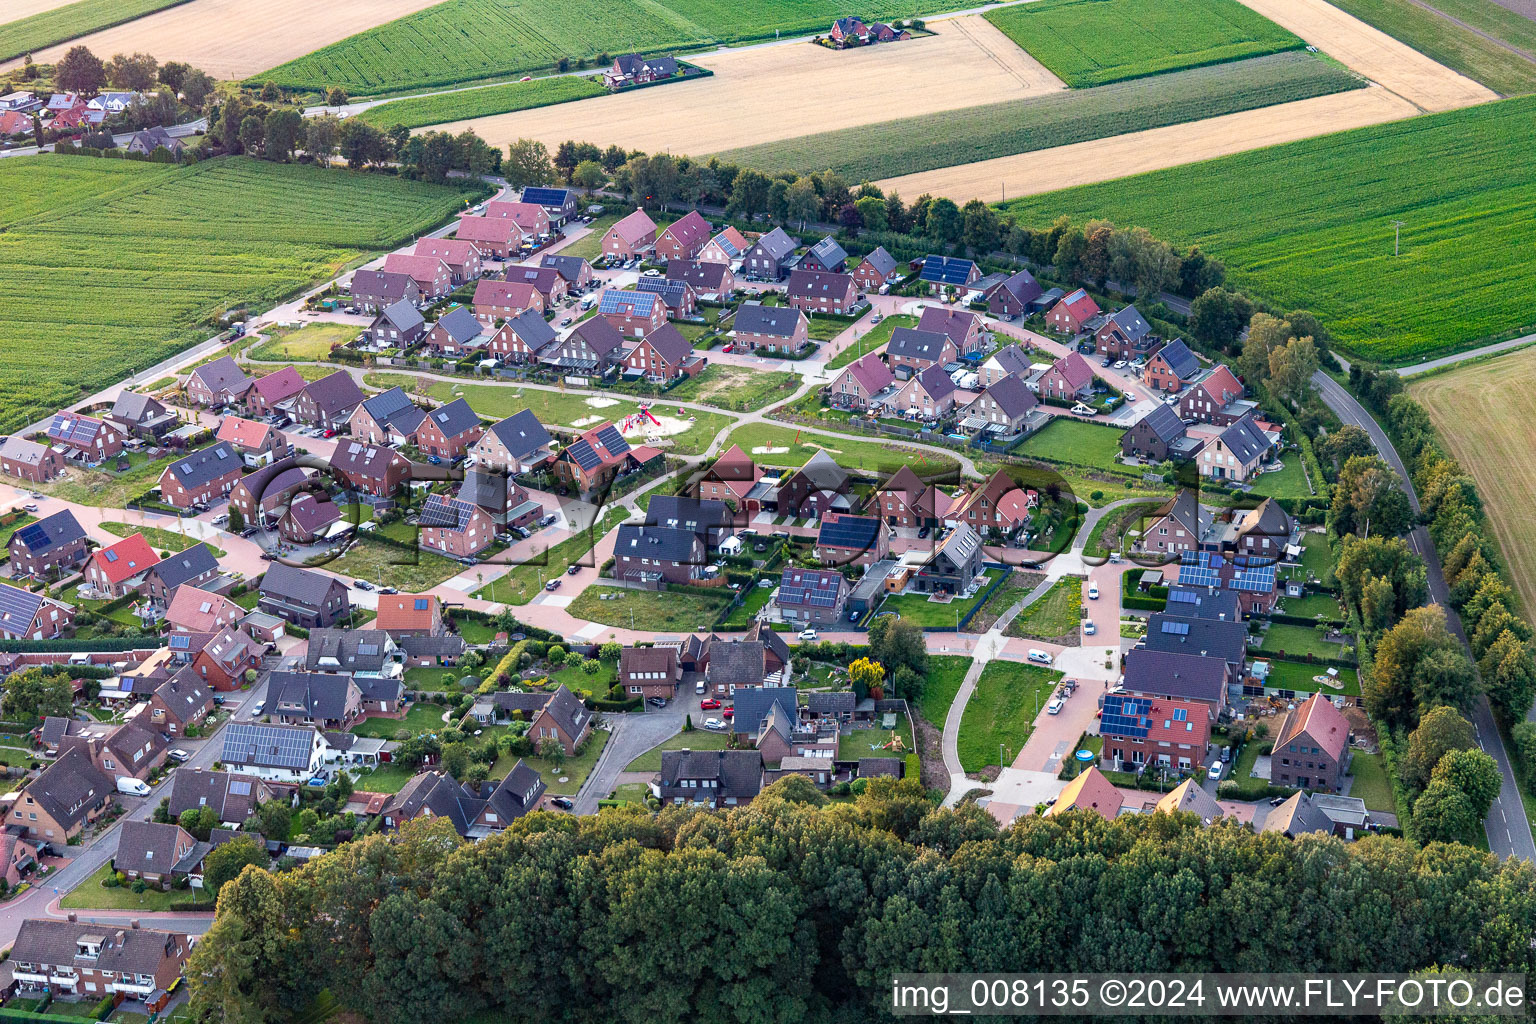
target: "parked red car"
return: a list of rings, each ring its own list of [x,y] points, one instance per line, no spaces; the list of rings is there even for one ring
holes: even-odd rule
[[[712,698],[708,698],[701,701],[700,707],[704,710],[709,710],[721,708],[721,701]]]
[[[727,709],[722,712],[723,717],[727,720],[733,719],[734,713],[733,709]]]

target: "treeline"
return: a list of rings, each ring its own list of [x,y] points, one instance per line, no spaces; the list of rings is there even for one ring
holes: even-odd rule
[[[141,99],[120,113],[110,115],[99,128],[85,139],[85,146],[104,150],[112,147],[112,127],[122,131],[136,131],[159,125],[172,125],[199,112],[217,87],[212,76],[184,62],[159,63],[155,57],[145,53],[117,54],[105,62],[83,45],[73,46],[50,70],[55,91],[76,93],[90,100],[108,87],[141,94]],[[32,113],[34,141],[40,145],[57,140],[59,133],[43,127],[40,114]],[[23,83],[35,80],[40,72],[29,58],[21,73]],[[4,92],[18,88],[14,77],[0,87]]]
[[[249,866],[219,894],[217,919],[195,949],[187,971],[194,1015],[205,1021],[277,1022],[301,1011],[326,989],[346,1008],[370,1020],[443,1024],[472,1017],[526,1021],[860,1021],[886,1016],[892,974],[899,971],[1416,971],[1447,963],[1468,971],[1531,969],[1536,872],[1456,844],[1420,848],[1403,839],[1371,836],[1353,844],[1318,835],[1294,841],[1229,822],[1206,828],[1192,815],[1130,815],[1110,823],[1091,813],[1025,818],[1004,832],[983,809],[934,809],[914,780],[874,780],[853,802],[830,804],[804,779],[777,782],[749,806],[720,814],[674,807],[652,814],[625,809],[588,817],[533,813],[494,838],[465,845],[442,818],[410,823],[395,836],[368,836],[293,871],[275,875]]]

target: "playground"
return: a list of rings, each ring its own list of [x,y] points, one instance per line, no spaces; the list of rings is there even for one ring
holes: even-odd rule
[[[696,417],[681,408],[677,409],[678,416],[657,415],[648,404],[642,403],[637,411],[622,418],[617,424],[620,431],[632,444],[638,441],[653,445],[667,443],[667,439],[690,430],[694,424]]]

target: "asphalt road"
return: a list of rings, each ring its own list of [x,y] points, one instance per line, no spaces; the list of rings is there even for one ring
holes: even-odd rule
[[[1509,758],[1503,744],[1486,697],[1481,697],[1473,711],[1472,719],[1480,747],[1494,759],[1499,767],[1503,784],[1485,822],[1490,849],[1501,857],[1517,857],[1529,861],[1536,860],[1536,843],[1519,794]],[[1402,461],[1384,430],[1347,390],[1319,370],[1312,378],[1324,401],[1345,423],[1360,426],[1368,432],[1380,453],[1397,472],[1415,515],[1420,511],[1419,499]],[[1433,601],[1450,611],[1449,592],[1438,556],[1425,527],[1419,526],[1407,536],[1408,545],[1426,562],[1428,587]],[[1459,617],[1451,612],[1448,617],[1450,627],[1465,647],[1466,641]]]

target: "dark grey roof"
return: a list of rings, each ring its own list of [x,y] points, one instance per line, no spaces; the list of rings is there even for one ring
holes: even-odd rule
[[[7,585],[0,585],[0,623],[9,633],[26,636],[46,598],[43,594]]]
[[[1181,697],[1217,704],[1220,700],[1226,677],[1226,663],[1221,657],[1203,657],[1198,654],[1182,654],[1137,647],[1128,652],[1124,660],[1125,687],[1128,691],[1156,696]]]
[[[508,320],[504,326],[512,331],[532,352],[537,353],[543,348],[556,340],[557,335],[553,326],[539,313],[532,309],[527,309]],[[601,319],[594,316],[593,320]]]
[[[788,645],[783,636],[771,628],[768,623],[758,620],[745,633],[743,639],[760,641],[764,643],[767,653],[778,658],[780,663],[786,665],[790,663],[790,653]]]
[[[666,275],[667,280],[686,283],[701,293],[718,292],[722,290],[729,268],[727,264],[716,262],[704,262],[689,260],[673,260],[668,263]]]
[[[496,825],[509,823],[534,809],[546,788],[538,772],[519,759],[505,777],[497,784],[486,800],[490,808],[499,816]]]
[[[455,658],[463,654],[465,647],[463,639],[459,635],[429,636],[412,635],[400,638],[397,642],[400,648],[410,657]]]
[[[1262,456],[1271,446],[1265,434],[1256,424],[1251,416],[1245,416],[1227,427],[1218,438],[1242,463],[1246,464]]]
[[[841,515],[834,520],[825,519],[821,521],[816,542],[818,546],[850,549],[862,552],[872,550],[876,547],[879,535],[880,518],[868,516]]]
[[[1006,291],[1018,302],[1027,304],[1041,297],[1043,293],[1042,287],[1028,270],[1021,270],[999,282],[998,287]]]
[[[87,921],[75,921],[40,918],[29,918],[22,921],[11,951],[12,961],[51,967],[72,967],[128,974],[156,975],[167,959],[183,960],[191,948],[188,937],[181,933]],[[79,944],[86,936],[100,941],[97,956],[78,957]]]
[[[755,302],[741,305],[737,310],[733,325],[734,331],[785,338],[792,337],[805,316],[798,308],[766,306]]]
[[[386,801],[381,813],[403,820],[411,820],[421,813],[424,807],[437,817],[444,817],[451,821],[459,835],[466,835],[473,817],[469,815],[461,802],[465,794],[459,785],[439,770],[416,775]],[[474,809],[477,815],[482,802]]]
[[[707,678],[711,683],[734,684],[739,687],[747,686],[760,687],[766,674],[766,647],[761,641],[730,640],[716,640],[710,642]],[[737,714],[742,713],[738,703]]]
[[[46,749],[56,748],[63,738],[68,735],[71,719],[61,716],[46,716],[39,731],[39,743]]]
[[[511,478],[501,472],[470,467],[465,473],[464,479],[455,496],[458,501],[474,505],[495,514],[505,513],[508,507],[510,488],[515,485]]]
[[[419,309],[410,301],[403,298],[382,310],[375,322],[383,320],[404,334],[411,332],[424,325],[425,321]]]
[[[199,712],[211,706],[212,693],[188,665],[174,676],[157,687],[154,693],[181,722],[186,723]]]
[[[1170,443],[1185,434],[1186,426],[1171,406],[1159,401],[1152,409],[1137,422],[1136,426],[1146,425],[1154,436],[1165,443]]]
[[[996,360],[999,365],[1005,373],[1010,375],[1027,373],[1031,364],[1028,356],[1020,346],[1013,344],[1005,347],[992,354],[988,361]]]
[[[339,370],[318,380],[310,382],[303,389],[323,414],[334,415],[360,404],[365,397],[347,370]]]
[[[680,780],[711,780],[718,784],[713,791],[719,800],[735,799],[739,801],[750,800],[761,791],[763,764],[761,754],[756,750],[726,750],[704,751],[677,750],[662,752],[661,784],[665,788],[675,788]],[[688,791],[693,795],[701,796],[710,793],[710,789]]]
[[[414,282],[408,274],[373,270],[359,270],[353,276],[350,287],[351,294],[355,296],[364,296],[389,301],[401,299],[405,297],[409,288]]]
[[[759,249],[767,256],[777,261],[782,260],[796,249],[796,242],[782,228],[776,227],[773,230],[761,236],[751,248]]]
[[[915,376],[924,390],[935,401],[944,399],[954,393],[958,389],[954,381],[941,364],[935,362],[922,370]]]
[[[873,757],[869,758],[860,758],[858,762],[857,778],[886,777],[901,778],[904,774],[905,766],[904,761],[898,758]]]
[[[152,567],[150,572],[159,577],[168,590],[172,590],[206,573],[219,570],[219,563],[206,543],[200,542],[191,547],[162,560]]]
[[[590,724],[591,714],[580,700],[566,687],[562,684],[551,696],[544,710],[572,740],[579,738],[583,730]]]
[[[667,560],[690,565],[699,565],[703,563],[705,553],[703,543],[691,529],[656,527],[627,523],[621,524],[614,548],[614,555]]]
[[[1270,811],[1259,831],[1264,832],[1280,832],[1291,838],[1317,832],[1333,834],[1333,821],[1317,807],[1304,791],[1294,794],[1278,807]]]
[[[191,841],[192,837],[176,824],[134,820],[125,820],[120,828],[118,846],[112,860],[114,870],[167,875],[180,859],[177,855],[178,841],[185,837]]]
[[[1295,529],[1295,521],[1273,497],[1266,497],[1257,507],[1239,518],[1238,523],[1242,534],[1274,538],[1280,544],[1286,543]]]
[[[340,720],[345,717],[350,694],[356,687],[350,675],[297,672],[272,672],[269,678],[267,709],[278,714],[310,717],[321,720]]]
[[[1200,511],[1198,500],[1194,491],[1188,488],[1181,488],[1175,495],[1154,511],[1151,518],[1155,519],[1169,517],[1182,524],[1198,539],[1200,531],[1199,515]]]
[[[904,327],[897,327],[892,330],[892,335],[886,349],[888,355],[908,358],[938,361],[942,357],[945,346],[950,344],[950,338],[943,333]]]
[[[1011,418],[1025,414],[1038,405],[1039,401],[1035,394],[1029,390],[1023,379],[1017,376],[1009,375],[995,382],[985,390],[985,395],[997,404],[998,408],[1007,416]]]
[[[863,262],[865,262],[883,278],[888,277],[897,267],[897,261],[882,245],[865,256]]]
[[[830,269],[847,260],[847,254],[843,247],[830,235],[825,237],[810,248],[807,253],[806,259],[815,258],[823,266]]]
[[[255,810],[258,802],[271,798],[271,793],[263,781],[253,775],[182,768],[172,774],[169,811],[172,817],[178,817],[185,810],[211,806],[221,822],[244,822]]]
[[[570,337],[583,341],[599,358],[605,358],[623,346],[625,340],[621,331],[605,318],[594,316],[578,325]]]
[[[1241,665],[1246,656],[1247,626],[1241,621],[1178,615],[1172,612],[1161,612],[1151,615],[1143,643],[1148,650],[1218,657],[1232,665]]]
[[[442,329],[452,341],[458,344],[466,344],[480,335],[484,327],[467,306],[459,306],[439,318],[434,327]]]
[[[263,577],[259,589],[264,596],[279,597],[309,607],[320,608],[334,588],[346,589],[339,580],[312,571],[276,562],[272,562]]]
[[[479,418],[464,398],[458,398],[431,411],[427,416],[443,435],[450,438],[475,428],[480,424]]]
[[[655,495],[646,511],[646,524],[653,526],[691,530],[709,543],[717,543],[723,532],[728,532],[732,526],[732,515],[723,501],[672,495]]]
[[[1165,345],[1157,352],[1157,356],[1163,359],[1180,379],[1187,380],[1193,377],[1200,369],[1199,360],[1180,337]]]
[[[818,489],[842,492],[847,486],[849,475],[825,450],[818,449],[796,473],[804,475],[811,484]]]
[[[391,463],[398,459],[403,464],[407,460],[392,449],[339,438],[329,462],[330,466],[341,471],[371,476],[377,471],[378,478],[383,479]],[[425,415],[418,410],[419,415]]]
[[[223,442],[219,442],[178,459],[169,466],[167,471],[187,490],[192,491],[232,472],[238,473],[242,465],[241,459],[231,446]]]
[[[1241,619],[1240,600],[1234,591],[1218,588],[1208,588],[1185,585],[1170,586],[1167,607],[1168,612],[1186,618],[1211,618],[1237,621]]]
[[[415,432],[425,418],[425,411],[413,403],[401,387],[396,386],[363,402],[363,407],[374,420],[382,426],[389,426],[407,435]]]
[[[670,321],[663,324],[645,337],[656,353],[668,366],[679,366],[687,361],[692,352],[692,345]]]
[[[827,714],[852,713],[855,707],[856,699],[852,691],[838,691],[836,692],[813,692],[808,694],[806,706],[809,711],[816,714]]]
[[[403,694],[403,683],[400,679],[386,678],[378,676],[353,677],[353,682],[358,688],[364,700],[375,701],[398,702]]]
[[[550,445],[552,441],[550,434],[530,410],[526,409],[491,425],[488,430],[496,436],[512,455],[520,459]]]
[[[521,711],[535,716],[549,702],[550,694],[542,692],[495,691],[488,695],[491,703],[500,710],[508,712]]]
[[[1133,342],[1138,341],[1150,333],[1150,326],[1133,305],[1128,305],[1120,310],[1108,316],[1107,320],[1116,324],[1121,333],[1129,340]]]
[[[225,764],[246,765],[302,771],[308,768],[317,730],[307,726],[291,726],[233,722],[225,726],[223,738],[222,760]]]
[[[192,375],[200,379],[214,393],[227,389],[238,391],[250,384],[250,379],[231,356],[223,356],[192,371]]]
[[[150,396],[135,392],[125,391],[119,394],[113,405],[110,416],[131,424],[142,424],[169,414],[165,406]]]
[[[568,282],[575,283],[579,278],[581,270],[588,261],[581,257],[558,254],[546,254],[541,257],[541,266],[554,269]]]
[[[363,629],[315,628],[310,631],[305,666],[308,671],[357,672],[378,672],[390,659],[394,644],[389,634],[382,630]]]
[[[57,822],[68,830],[85,817],[88,811],[109,797],[114,790],[113,784],[97,766],[87,751],[78,746],[66,751],[25,789],[25,794],[34,800]]]
[[[680,308],[687,302],[691,285],[684,280],[664,278],[641,278],[636,284],[636,291],[659,295],[667,306],[674,308]]]

